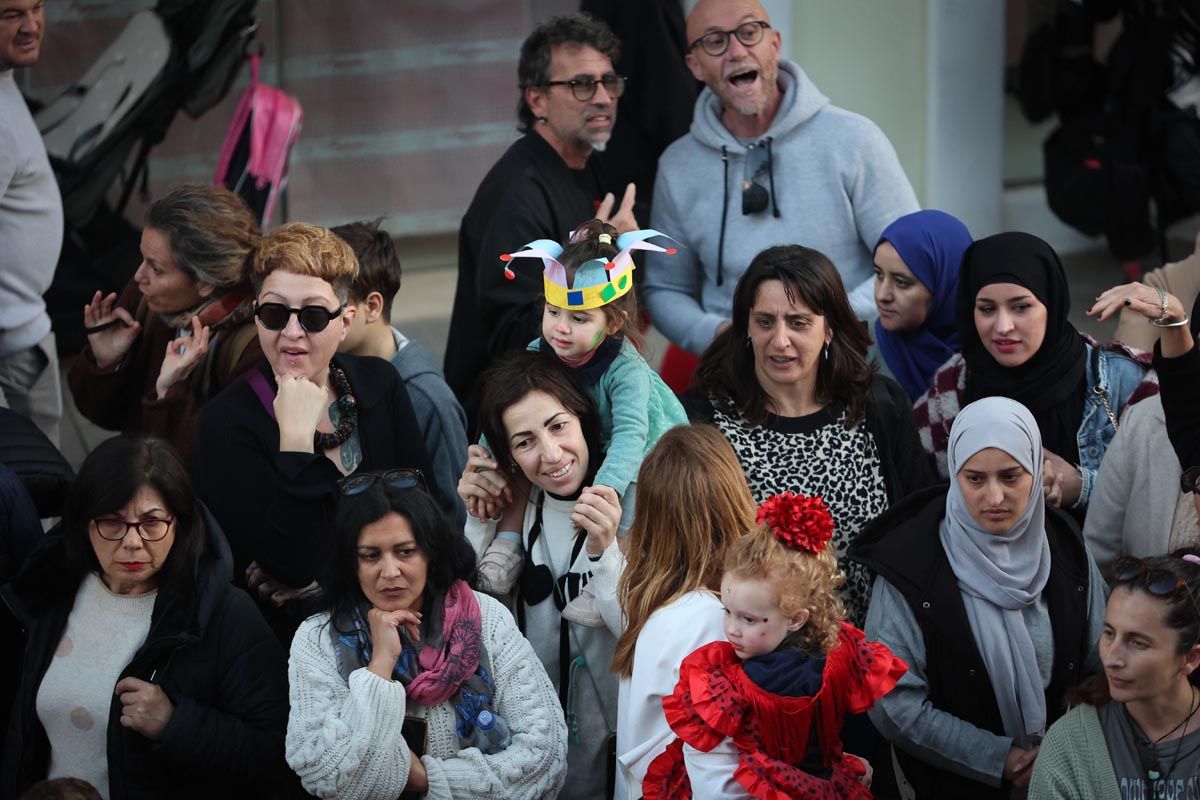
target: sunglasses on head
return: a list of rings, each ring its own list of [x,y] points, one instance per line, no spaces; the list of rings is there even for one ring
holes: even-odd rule
[[[1187,580],[1163,568],[1150,568],[1142,559],[1130,556],[1120,556],[1114,562],[1112,568],[1113,585],[1136,583],[1151,595],[1161,598],[1175,600],[1181,592],[1185,594],[1191,603],[1198,619],[1200,619],[1200,608]]]
[[[1188,493],[1200,494],[1200,466],[1195,466],[1186,470],[1181,474],[1180,483],[1181,492]]]
[[[1181,591],[1186,591],[1190,588],[1186,580],[1166,569],[1149,567],[1142,559],[1131,556],[1121,556],[1113,563],[1112,576],[1116,584],[1139,583],[1151,594],[1160,597],[1174,597]]]
[[[291,308],[281,303],[270,302],[258,304],[255,309],[254,314],[264,328],[273,331],[281,331],[287,326],[293,313],[297,316],[302,329],[309,333],[318,333],[326,329],[332,320],[341,315],[344,305],[332,310],[319,305],[307,305],[301,308]]]
[[[350,497],[362,494],[378,482],[383,484],[387,489],[398,489],[419,488],[428,493],[428,489],[422,473],[419,469],[394,469],[380,472],[371,472],[351,476],[338,481],[338,487],[341,495]]]

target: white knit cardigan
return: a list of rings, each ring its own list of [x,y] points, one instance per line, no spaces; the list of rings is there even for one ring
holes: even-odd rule
[[[407,703],[403,685],[360,668],[350,674],[348,683],[341,677],[327,624],[328,614],[317,614],[302,623],[293,639],[289,666],[290,712],[286,741],[286,758],[307,791],[320,797],[344,800],[396,800],[407,784],[411,754],[400,733],[405,714],[427,719],[427,752],[421,759],[428,773],[428,799],[508,798],[532,800],[555,797],[565,781],[567,740],[563,713],[551,681],[507,609],[491,597],[476,593],[482,614],[483,637],[496,682],[495,709],[510,727],[513,742],[500,753],[485,756],[477,747],[459,751],[453,706],[448,702],[431,708]]]

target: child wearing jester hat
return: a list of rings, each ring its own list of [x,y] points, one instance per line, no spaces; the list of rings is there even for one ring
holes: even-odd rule
[[[573,232],[566,247],[549,240],[533,241],[520,251],[500,256],[505,263],[522,256],[543,260],[545,301],[540,338],[528,346],[557,360],[596,404],[601,423],[601,441],[606,454],[591,484],[612,487],[621,497],[623,506],[632,509],[636,475],[643,458],[667,429],[688,422],[681,403],[638,352],[637,304],[633,286],[633,249],[673,253],[646,240],[656,237],[669,238],[654,230],[635,230],[618,236],[613,226],[591,219]],[[501,595],[511,590],[524,559],[519,534],[501,533],[493,541],[480,560],[481,589]],[[567,620],[593,627],[603,626],[590,587],[585,584],[580,597],[572,601],[562,613]],[[505,274],[512,278],[512,270],[506,265]]]
[[[758,508],[758,526],[732,545],[726,557],[721,593],[727,641],[712,642],[683,659],[675,692],[662,700],[665,717],[678,738],[650,763],[642,787],[645,800],[710,796],[732,778],[746,795],[756,798],[871,798],[866,762],[843,751],[840,734],[845,716],[865,711],[894,687],[908,667],[883,644],[868,642],[860,630],[842,621],[844,611],[836,590],[843,580],[832,545],[833,521],[822,498],[788,494],[771,497]],[[724,756],[728,768],[713,763],[716,755]]]

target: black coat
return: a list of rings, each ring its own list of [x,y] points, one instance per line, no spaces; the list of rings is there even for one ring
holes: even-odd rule
[[[1169,439],[1184,470],[1200,465],[1200,360],[1200,340],[1191,351],[1175,358],[1163,358],[1160,344],[1155,343],[1153,366],[1158,374],[1161,400]],[[1193,313],[1200,313],[1200,297]]]
[[[288,715],[287,656],[249,597],[230,583],[233,565],[218,527],[206,516],[206,550],[193,569],[191,586],[160,584],[147,638],[119,677],[130,676],[160,684],[175,708],[157,743],[119,724],[121,702],[115,692],[107,725],[110,797],[116,800],[139,798],[201,798],[278,795],[295,789],[295,779],[284,760],[284,739]],[[48,534],[17,577],[0,590],[4,600],[25,630],[26,641],[21,680],[6,739],[0,796],[12,799],[46,775],[51,747],[34,708],[38,689],[64,632],[81,578],[63,569],[65,548],[61,535]]]
[[[997,735],[1004,735],[999,707],[985,666],[971,630],[961,589],[937,534],[945,514],[947,490],[944,485],[923,490],[895,506],[868,526],[850,546],[847,556],[870,568],[890,583],[907,601],[919,626],[926,651],[925,673],[929,688],[929,702],[936,708]],[[1051,682],[1046,691],[1047,726],[1065,711],[1064,693],[1079,682],[1092,643],[1087,637],[1090,569],[1082,536],[1071,515],[1049,506],[1045,517],[1052,567],[1043,595],[1047,602],[1054,639],[1054,660]],[[1008,798],[1010,787],[1006,784],[997,789],[930,765],[896,747],[897,759],[919,798],[970,797],[980,800]]]
[[[582,170],[571,170],[548,142],[536,133],[530,133],[515,141],[483,179],[461,223],[458,244],[458,272],[444,365],[445,379],[464,407],[470,426],[477,426],[476,385],[482,371],[500,354],[523,349],[540,333],[543,264],[537,259],[517,259],[508,264],[516,279],[507,280],[499,257],[539,238],[563,242],[574,228],[593,217],[602,195],[603,182],[594,156]]]
[[[205,406],[200,418],[196,474],[197,492],[219,522],[233,551],[235,573],[238,579],[252,560],[286,586],[303,587],[322,576],[338,498],[337,482],[344,476],[323,453],[280,452],[278,426],[247,380],[235,382]],[[338,355],[333,359],[344,370],[358,404],[358,438],[363,456],[357,472],[394,468],[418,468],[431,477],[424,440],[406,390],[394,367],[384,359]],[[454,519],[456,497],[439,496],[435,496],[448,519]],[[275,384],[266,361],[259,367],[273,390]]]

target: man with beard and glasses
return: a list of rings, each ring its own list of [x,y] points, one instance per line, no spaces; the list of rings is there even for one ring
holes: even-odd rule
[[[652,227],[676,237],[687,246],[671,259],[648,255],[643,292],[655,324],[676,345],[698,355],[729,322],[734,287],[754,256],[771,245],[797,243],[820,251],[837,265],[859,319],[875,319],[872,253],[885,226],[920,206],[886,135],[870,120],[832,105],[797,64],[780,58],[781,39],[758,0],[700,0],[687,20],[687,63],[693,74],[707,86],[697,100],[690,132],[670,146],[660,159],[652,206]]]
[[[14,78],[14,68],[29,68],[38,61],[45,30],[45,0],[0,0],[0,406],[6,406],[32,420],[57,446],[62,405],[55,341],[43,297],[52,280],[63,239],[63,210],[59,189],[40,134]]]
[[[604,182],[592,153],[604,150],[616,120],[617,102],[626,82],[613,68],[619,57],[619,42],[607,26],[580,13],[551,18],[534,30],[522,45],[518,68],[520,94],[518,129],[523,133],[486,175],[462,221],[459,236],[459,269],[444,366],[446,380],[462,402],[471,424],[475,425],[476,381],[494,358],[511,350],[521,350],[540,333],[542,266],[522,258],[508,265],[515,278],[507,280],[501,256],[538,239],[565,241],[574,227],[596,216],[612,224],[619,233],[638,228],[632,210],[636,194],[633,184],[628,185],[618,208],[612,195],[604,193]]]

